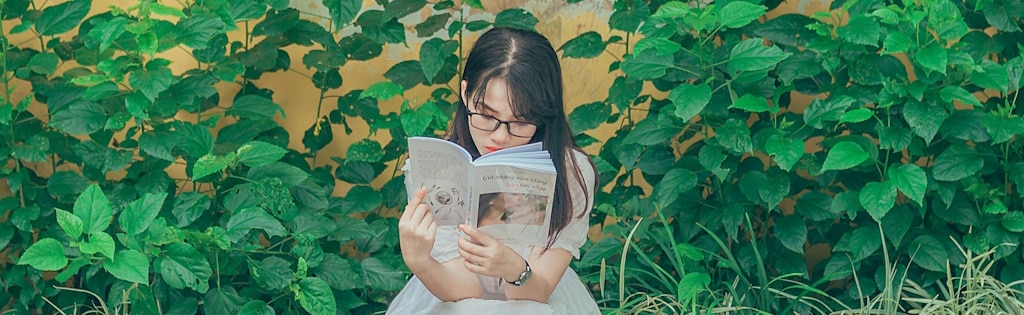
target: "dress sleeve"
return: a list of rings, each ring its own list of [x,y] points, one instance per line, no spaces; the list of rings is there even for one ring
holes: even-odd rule
[[[454,259],[458,257],[457,240],[458,242],[459,232],[456,226],[438,226],[435,236],[435,240],[434,245],[431,251],[431,256],[436,260],[442,263]],[[407,192],[407,198],[411,199],[415,192],[412,188],[411,181],[407,175],[404,180]],[[401,169],[403,173],[408,174],[410,167],[409,159],[407,157]]]
[[[568,180],[573,206],[573,214],[568,224],[561,232],[551,248],[562,248],[568,250],[575,258],[580,259],[580,249],[585,243],[590,225],[590,211],[593,206],[594,189],[596,178],[595,171],[589,158],[585,153],[573,150],[576,162],[579,167],[583,177],[584,186],[580,185],[578,179],[576,179],[575,172],[569,172]]]

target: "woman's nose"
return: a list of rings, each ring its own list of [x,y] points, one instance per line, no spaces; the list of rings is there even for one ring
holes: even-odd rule
[[[492,141],[498,144],[505,143],[511,136],[509,133],[508,126],[503,124],[499,124],[498,128],[491,133],[490,137]]]

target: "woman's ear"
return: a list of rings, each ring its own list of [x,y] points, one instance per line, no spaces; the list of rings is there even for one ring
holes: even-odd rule
[[[466,96],[466,90],[468,85],[468,81],[463,79],[460,83],[460,94],[464,104],[468,107],[468,100]]]

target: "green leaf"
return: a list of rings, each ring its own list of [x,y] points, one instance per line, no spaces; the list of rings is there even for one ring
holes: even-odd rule
[[[697,85],[681,84],[672,89],[669,94],[669,98],[675,106],[674,114],[685,121],[689,121],[693,117],[703,111],[711,99],[711,88],[706,84]]]
[[[774,228],[774,233],[777,239],[788,249],[800,254],[804,254],[804,246],[807,241],[807,226],[802,215],[792,214],[780,218],[776,218]]]
[[[384,12],[379,10],[366,10],[356,20],[355,24],[361,27],[363,34],[377,42],[383,44],[392,43],[397,44],[406,42],[406,31],[403,24],[394,19],[388,20],[383,19]]]
[[[558,50],[563,52],[563,58],[578,58],[587,59],[594,58],[602,54],[608,45],[603,40],[601,34],[594,31],[588,31],[566,42]],[[636,47],[633,51],[637,51]]]
[[[832,255],[826,265],[822,275],[824,279],[833,280],[837,280],[845,278],[851,275],[859,266],[855,265],[851,260],[851,258],[845,255]]]
[[[82,235],[84,227],[82,220],[77,216],[67,211],[59,209],[54,209],[56,213],[58,223],[68,236],[76,240]]]
[[[79,247],[82,253],[89,254],[94,254],[98,253],[109,258],[114,258],[115,243],[112,237],[108,234],[104,232],[96,232],[96,233],[89,235],[88,241],[80,243]]]
[[[155,194],[147,193],[141,198],[127,205],[122,211],[118,219],[121,228],[129,235],[137,235],[147,230],[150,224],[159,214],[163,204],[167,196],[167,193],[161,193]]]
[[[712,279],[708,274],[700,272],[690,272],[683,276],[678,283],[676,292],[677,292],[676,300],[683,303],[687,303],[693,300],[703,292],[707,291]]]
[[[342,213],[356,213],[370,211],[378,207],[383,202],[383,198],[380,192],[375,190],[371,187],[365,186],[354,186],[346,195],[342,204]]]
[[[778,169],[772,168],[767,175],[768,176],[763,184],[758,185],[757,192],[759,199],[765,203],[771,211],[776,209],[783,199],[789,195],[790,189],[790,185],[789,174],[780,172],[779,173]],[[771,178],[771,180],[767,180],[767,178]]]
[[[341,29],[350,24],[355,18],[361,9],[363,1],[359,0],[324,0],[323,5],[327,8],[335,28],[337,29]]]
[[[1009,77],[1006,68],[990,60],[982,60],[980,67],[982,71],[976,71],[971,74],[971,82],[980,87],[988,89],[994,89],[1004,93],[1007,92],[1009,81]]]
[[[170,69],[164,64],[157,63],[153,59],[146,67],[146,69],[140,69],[129,72],[129,83],[135,89],[142,92],[148,98],[150,102],[154,102],[160,93],[168,89],[173,81],[173,75]]]
[[[204,293],[209,290],[209,280],[212,273],[212,270],[208,260],[190,244],[178,242],[163,247],[162,255],[153,264],[159,267],[159,272],[166,283],[173,288],[178,289],[191,288],[200,293]]]
[[[177,144],[178,139],[175,133],[164,131],[151,131],[143,133],[139,137],[139,147],[142,151],[151,156],[168,161],[175,161],[175,156],[171,154],[171,152]],[[210,136],[210,145],[212,148],[212,136]]]
[[[689,170],[684,168],[673,168],[667,172],[660,182],[655,187],[655,192],[657,201],[662,208],[667,208],[683,193],[695,187],[697,182],[697,176]]]
[[[880,126],[878,127],[879,143],[881,149],[885,149],[899,151],[905,149],[910,145],[913,137],[909,129],[897,126],[891,127]]]
[[[48,76],[54,74],[59,61],[60,61],[57,55],[52,53],[47,52],[33,55],[26,66],[30,71]]]
[[[423,72],[427,81],[431,83],[445,65],[445,59],[453,54],[458,48],[458,42],[452,41],[447,41],[437,38],[433,38],[423,43],[420,49],[419,58]]]
[[[303,58],[303,63],[307,68],[314,69],[321,72],[328,72],[334,69],[342,67],[347,61],[345,54],[340,49],[333,49],[329,51],[321,50],[310,50]]]
[[[750,136],[750,129],[744,120],[735,118],[731,118],[715,130],[716,134],[714,138],[717,143],[736,155],[740,155],[752,151],[752,142]]]
[[[27,139],[22,145],[15,145],[11,154],[12,157],[19,159],[25,162],[46,162],[47,158],[46,154],[50,149],[50,142],[48,137],[38,134]]]
[[[283,108],[266,97],[258,95],[246,95],[235,99],[230,109],[225,112],[229,115],[234,115],[241,118],[266,119],[273,119],[279,111],[284,118],[285,116]]]
[[[954,100],[958,100],[966,104],[972,105],[977,107],[982,105],[978,98],[973,95],[962,87],[950,85],[946,85],[940,92],[940,96],[943,101],[950,102]]]
[[[278,36],[284,34],[298,25],[300,20],[299,17],[299,11],[291,8],[283,10],[278,10],[268,11],[264,19],[254,26],[252,32],[252,36]]]
[[[765,149],[768,154],[775,157],[775,161],[782,170],[789,171],[804,154],[804,145],[803,141],[782,136],[778,134],[774,134],[770,136],[765,144]]]
[[[361,277],[355,270],[350,262],[337,254],[331,253],[327,253],[320,265],[311,270],[318,278],[322,279],[334,289],[345,291],[364,287]]]
[[[880,24],[870,16],[853,16],[846,25],[837,29],[836,32],[840,37],[851,43],[863,45],[877,46],[879,38],[882,32]]]
[[[429,37],[436,33],[440,30],[445,27],[447,23],[451,18],[451,13],[444,13],[431,16],[422,22],[416,25],[415,28],[417,32],[417,36],[421,38]]]
[[[658,9],[650,18],[657,19],[669,19],[679,17],[684,17],[690,12],[690,8],[688,7],[686,3],[679,1],[671,1],[661,5]]]
[[[681,127],[676,126],[669,124],[664,124],[652,117],[641,121],[627,134],[622,143],[622,145],[634,144],[647,145],[647,146],[659,144],[668,141],[681,131]]]
[[[872,110],[867,108],[858,108],[847,112],[842,115],[837,123],[857,123],[865,121],[869,119],[873,116]]]
[[[910,48],[911,43],[911,39],[905,34],[901,32],[889,32],[883,42],[883,47],[882,54],[890,54],[903,53],[907,52]]]
[[[78,197],[74,204],[73,213],[83,220],[84,232],[89,235],[105,231],[109,225],[112,218],[112,209],[109,201],[98,185],[92,184]]]
[[[742,1],[734,1],[732,2],[728,2],[721,10],[718,15],[719,24],[727,28],[739,28],[747,25],[766,13],[767,7]]]
[[[404,88],[392,82],[387,81],[383,82],[379,82],[372,85],[365,90],[361,92],[359,98],[365,98],[370,97],[375,98],[379,101],[385,101],[395,96],[403,95],[404,91]]]
[[[147,256],[138,251],[129,249],[117,252],[113,259],[103,264],[103,268],[116,278],[125,281],[149,285],[148,276],[149,278],[150,263]]]
[[[91,134],[102,129],[106,123],[107,115],[101,106],[97,103],[85,101],[75,101],[66,108],[62,110],[57,111],[49,121],[49,126],[68,134],[79,135]]]
[[[639,26],[650,14],[650,8],[646,1],[636,1],[634,2],[620,2],[623,6],[616,5],[615,11],[612,14],[608,19],[608,23],[611,29],[616,30],[620,30],[629,33],[635,32]]]
[[[805,123],[817,129],[824,129],[824,122],[831,121],[839,121],[848,108],[858,101],[850,96],[840,95],[842,96],[831,97],[825,100],[815,99],[807,108],[804,112],[803,116]]]
[[[201,216],[204,212],[210,208],[211,201],[209,197],[201,193],[195,192],[184,192],[176,197],[172,211],[172,214],[178,219],[177,226],[180,227],[184,227],[189,225]]]
[[[909,224],[914,221],[914,215],[908,207],[897,207],[888,212],[888,213],[882,220],[881,226],[883,231],[885,231],[885,237],[897,247],[901,245],[903,238],[913,225],[914,224]]]
[[[349,146],[346,155],[347,160],[368,162],[372,163],[380,161],[383,158],[384,152],[379,142],[369,139],[364,139]]]
[[[728,107],[729,109],[737,108],[749,112],[757,113],[762,112],[767,112],[769,109],[769,105],[767,99],[749,94],[745,94]]]
[[[280,162],[275,162],[273,163],[251,168],[247,174],[247,176],[250,180],[257,181],[268,178],[279,178],[284,186],[289,187],[295,186],[310,177],[309,174],[295,166]]]
[[[467,5],[471,7],[472,8],[479,9],[483,10],[484,8],[482,4],[481,0],[466,0],[465,3]]]
[[[997,199],[993,199],[987,204],[983,207],[982,212],[989,214],[999,214],[1008,213],[1008,208],[1002,202]]]
[[[871,182],[866,184],[860,192],[859,197],[862,206],[872,218],[879,222],[894,205],[897,194],[897,188],[892,181],[886,181],[881,183],[877,182]]]
[[[193,180],[199,179],[211,174],[219,172],[225,169],[234,162],[231,158],[227,157],[210,154],[208,154],[199,158],[194,164],[190,178]]]
[[[252,300],[243,305],[239,311],[238,310],[238,315],[276,315],[276,313],[273,308],[272,308],[263,301],[257,300]]]
[[[878,228],[873,225],[868,225],[857,228],[842,235],[842,236],[833,249],[833,252],[849,252],[854,262],[858,262],[868,257],[880,248],[881,248],[882,242]]]
[[[251,167],[255,167],[267,165],[279,161],[287,152],[287,150],[278,146],[268,143],[260,141],[250,141],[236,150],[238,163],[239,162]]]
[[[293,275],[290,262],[280,257],[271,256],[265,258],[257,265],[253,265],[256,261],[251,261],[250,265],[252,275],[255,281],[262,287],[269,290],[279,290],[286,287],[291,284]]]
[[[751,26],[750,28],[753,35],[765,38],[773,42],[789,46],[797,47],[804,46],[812,39],[816,37],[816,33],[807,26],[817,22],[805,15],[794,13],[780,15],[765,22]]]
[[[45,8],[35,21],[34,25],[38,33],[42,36],[51,36],[67,32],[77,27],[89,12],[92,2],[91,0],[73,0],[57,5]]]
[[[911,260],[919,266],[927,270],[938,272],[945,272],[949,255],[940,241],[935,237],[927,234],[919,236],[912,241],[907,248],[907,254],[911,256]]]
[[[904,106],[904,118],[913,132],[925,140],[926,144],[930,144],[935,135],[944,121],[949,117],[949,113],[941,106],[936,104],[932,104],[910,100]]]
[[[923,200],[927,186],[927,177],[925,171],[916,165],[912,164],[906,164],[900,165],[892,164],[887,171],[889,179],[892,180],[896,187],[908,197],[919,205],[923,206]]]
[[[932,44],[914,54],[915,59],[923,68],[941,73],[942,74],[946,74],[947,62],[948,55],[945,48],[937,44]]]
[[[47,181],[47,189],[50,194],[56,196],[69,196],[79,194],[86,190],[86,189],[89,184],[83,176],[77,172],[71,171],[57,171]]]
[[[990,135],[992,140],[992,144],[998,144],[1012,140],[1015,136],[1019,138],[1024,137],[1024,118],[1018,117],[1007,118],[992,114],[987,116],[981,121]]]
[[[751,38],[740,42],[732,48],[728,66],[730,72],[734,73],[738,71],[756,71],[774,68],[778,63],[792,55],[791,53],[783,52],[779,47],[773,46],[764,46],[762,38]]]
[[[102,24],[96,26],[87,33],[87,36],[99,42],[99,47],[100,51],[105,51],[125,32],[128,21],[125,17],[115,17],[109,20],[108,20]]]
[[[174,33],[177,42],[195,49],[204,49],[208,48],[212,38],[216,35],[225,32],[227,27],[225,23],[220,17],[209,14],[195,14],[178,22],[175,26]]]
[[[860,164],[870,158],[870,154],[863,149],[859,144],[851,141],[843,141],[838,143],[830,149],[823,164],[819,174],[830,170],[843,170],[851,168]]]
[[[392,291],[401,289],[405,283],[404,274],[400,271],[396,270],[389,266],[379,259],[374,257],[370,257],[361,261],[363,279],[369,287],[384,290],[388,290]]]
[[[64,246],[58,241],[51,238],[44,238],[33,244],[26,249],[18,260],[18,265],[29,265],[36,269],[44,271],[55,271],[65,267],[68,263],[68,259],[64,255]]]
[[[942,181],[958,181],[965,178],[973,176],[983,168],[984,164],[984,157],[973,148],[965,145],[953,145],[940,154],[936,159],[932,167],[932,172],[934,179]]]
[[[224,226],[227,231],[227,236],[232,242],[236,242],[240,240],[253,229],[261,229],[265,231],[269,237],[279,236],[283,236],[288,233],[279,221],[264,210],[259,208],[243,208],[232,214],[232,215]]]
[[[661,56],[654,50],[645,50],[636,54],[627,56],[620,65],[623,72],[629,77],[644,80],[651,80],[659,78],[665,75],[667,69],[674,67],[674,60],[672,56]]]
[[[1008,230],[1015,233],[1024,232],[1024,212],[1018,211],[1011,211],[1005,215],[1001,220],[1001,225]]]
[[[856,217],[857,213],[862,209],[859,199],[859,191],[844,191],[844,192],[837,193],[831,203],[829,210],[833,213],[846,213],[848,217],[852,220]]]
[[[611,107],[608,103],[602,102],[596,102],[576,107],[568,116],[568,121],[571,129],[574,135],[577,135],[585,131],[599,127],[611,113]]]
[[[638,53],[648,49],[655,49],[658,55],[665,56],[669,56],[674,54],[682,49],[682,47],[679,43],[663,38],[646,37],[637,42],[634,47],[634,53]],[[601,41],[602,47],[601,45],[602,50],[597,52],[598,55],[605,47],[605,43]]]
[[[296,298],[304,309],[311,314],[334,314],[338,311],[333,291],[325,281],[320,278],[309,277],[302,280],[298,283],[299,290],[296,294]]]

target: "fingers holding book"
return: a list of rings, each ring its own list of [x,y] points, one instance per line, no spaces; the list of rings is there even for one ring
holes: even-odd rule
[[[415,194],[406,207],[400,219],[398,224],[401,252],[407,264],[412,264],[411,262],[421,261],[429,258],[435,238],[437,227],[432,214],[428,205],[421,203],[426,193],[426,189],[420,189]]]

